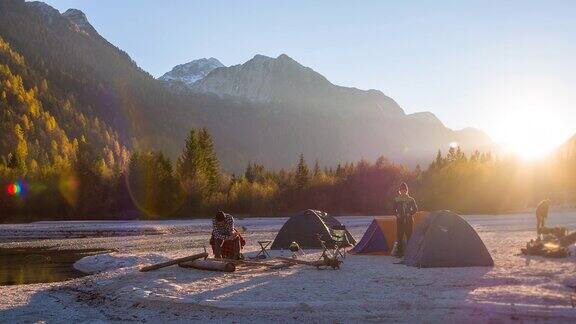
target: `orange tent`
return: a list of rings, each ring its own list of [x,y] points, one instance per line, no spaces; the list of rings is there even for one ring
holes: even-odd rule
[[[390,255],[394,244],[397,239],[396,220],[396,216],[384,216],[375,218],[369,226],[362,238],[350,252],[356,254],[365,254]],[[414,215],[414,229],[428,214],[428,212],[419,212]]]

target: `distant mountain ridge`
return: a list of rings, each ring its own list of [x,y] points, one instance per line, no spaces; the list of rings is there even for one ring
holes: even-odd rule
[[[269,57],[262,55],[257,55],[245,63],[217,70],[195,83],[191,87],[192,91],[202,93],[211,93],[221,96],[232,96],[265,103],[292,103],[318,107],[335,106],[343,106],[343,111],[350,111],[349,104],[357,104],[356,100],[364,100],[373,101],[374,105],[384,109],[385,113],[396,114],[402,114],[403,110],[390,98],[375,90],[364,91],[353,88],[342,87],[334,85],[322,75],[310,68],[303,66],[284,53],[276,58]],[[347,98],[348,102],[339,102],[343,98]]]
[[[191,92],[203,94],[212,94],[222,98],[229,98],[257,103],[268,106],[272,110],[284,109],[295,114],[301,114],[300,122],[316,124],[319,133],[325,120],[339,129],[322,131],[329,133],[338,132],[332,135],[333,140],[340,139],[342,145],[348,146],[347,151],[360,157],[373,158],[379,151],[395,160],[411,164],[415,161],[425,161],[426,157],[439,149],[446,149],[451,142],[459,142],[465,150],[491,148],[492,140],[481,131],[472,128],[456,131],[449,129],[431,112],[421,112],[408,115],[393,99],[376,90],[363,90],[335,85],[319,73],[300,64],[285,53],[275,58],[259,55],[242,64],[216,69],[188,87]],[[314,134],[314,138],[323,138],[323,134]],[[327,148],[335,143],[326,143]]]
[[[454,131],[447,128],[431,113],[406,114],[393,99],[376,90],[362,90],[334,85],[320,74],[285,55],[274,58],[258,55],[246,63],[229,67],[210,67],[200,72],[205,76],[194,82],[190,91],[174,92],[165,81],[155,79],[141,68],[124,52],[100,36],[81,11],[71,10],[62,13],[43,3],[18,0],[0,1],[0,36],[25,58],[27,66],[47,82],[49,91],[59,98],[67,98],[76,114],[103,126],[103,138],[114,137],[110,145],[124,147],[131,152],[151,149],[164,151],[173,161],[181,151],[186,135],[191,128],[207,127],[214,138],[216,150],[222,166],[227,171],[241,172],[249,161],[256,161],[272,168],[293,167],[300,152],[311,162],[317,159],[321,165],[334,166],[339,163],[356,161],[362,158],[374,159],[382,154],[395,162],[413,164],[430,162],[438,148],[446,150],[451,142],[460,142],[465,149],[484,148],[492,143],[481,131],[471,130]],[[45,109],[59,121],[59,108],[46,104]],[[200,74],[190,69],[190,74],[178,76],[183,80]]]

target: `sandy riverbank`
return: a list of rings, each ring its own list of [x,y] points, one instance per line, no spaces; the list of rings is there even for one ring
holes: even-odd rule
[[[303,266],[277,271],[246,269],[227,274],[190,270],[173,267],[149,273],[141,273],[136,270],[141,265],[200,251],[209,234],[209,221],[139,223],[156,229],[160,233],[122,236],[122,226],[134,232],[134,224],[79,223],[80,230],[103,228],[116,231],[113,237],[81,237],[67,238],[58,228],[74,232],[75,227],[69,224],[51,224],[52,235],[44,234],[44,239],[31,239],[16,243],[3,243],[1,247],[20,246],[50,246],[56,248],[115,248],[118,252],[84,258],[75,264],[77,268],[94,274],[67,282],[1,287],[0,320],[8,322],[53,321],[165,321],[216,320],[226,322],[306,321],[319,322],[367,322],[466,321],[506,321],[510,320],[564,322],[576,322],[576,311],[570,302],[576,288],[576,258],[553,260],[518,255],[520,246],[533,236],[533,220],[531,215],[511,215],[507,216],[467,216],[468,220],[477,230],[492,254],[496,264],[494,268],[439,269],[418,269],[395,264],[397,260],[390,257],[364,256],[349,256],[340,271],[325,270],[321,271]],[[248,251],[256,251],[258,239],[272,239],[285,219],[248,219],[240,221],[247,229]],[[370,217],[342,218],[358,240],[370,221]],[[576,228],[576,213],[565,213],[552,216],[551,222]],[[0,236],[9,237],[9,231],[22,230],[13,226],[9,228],[0,227]],[[34,225],[30,225],[28,234],[33,238]],[[314,251],[309,251],[308,258],[315,258]],[[35,233],[42,232],[43,222]]]

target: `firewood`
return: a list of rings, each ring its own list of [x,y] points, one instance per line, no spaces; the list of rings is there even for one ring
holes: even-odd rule
[[[217,260],[221,260],[226,262],[230,262],[235,264],[237,265],[256,266],[254,267],[263,266],[273,266],[277,265],[276,263],[262,262],[253,261],[241,260],[221,259],[215,259]]]
[[[180,263],[179,266],[185,268],[192,268],[202,270],[216,271],[229,272],[233,272],[236,270],[236,266],[234,263],[221,260],[217,259],[205,259],[203,260],[196,260]]]
[[[283,257],[278,257],[276,258],[285,262],[296,264],[299,264],[313,266],[317,267],[321,266],[325,266],[327,265],[325,261],[323,260],[311,261],[301,260]]]
[[[202,253],[196,254],[186,257],[176,259],[169,261],[156,264],[148,266],[146,266],[140,269],[141,272],[145,272],[155,270],[166,267],[186,262],[208,257],[208,253],[204,252]]]

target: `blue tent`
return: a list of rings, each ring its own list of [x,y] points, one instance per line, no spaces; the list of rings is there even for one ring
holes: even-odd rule
[[[449,211],[438,211],[432,213],[423,220],[416,228],[411,238],[408,243],[405,253],[404,264],[421,268],[434,267],[463,267],[486,266],[493,266],[494,262],[488,250],[480,237],[472,226],[468,222],[458,215]]]
[[[362,238],[350,252],[357,254],[390,254],[395,237],[391,234],[395,231],[395,223],[390,221],[389,219],[374,219],[366,231]],[[389,233],[388,238],[385,232]]]

